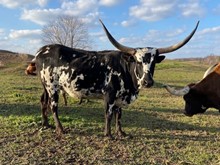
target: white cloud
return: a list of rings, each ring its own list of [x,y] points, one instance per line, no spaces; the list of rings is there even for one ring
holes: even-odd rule
[[[0,5],[4,6],[8,8],[12,8],[25,7],[32,5],[38,5],[42,7],[46,5],[48,2],[48,0],[0,0]]]
[[[65,1],[62,3],[60,8],[52,9],[34,9],[30,10],[24,9],[21,15],[21,19],[24,20],[28,20],[40,25],[46,25],[47,23],[55,18],[60,15],[67,15],[74,16],[82,18],[83,21],[87,23],[90,23],[95,20],[94,19],[98,17],[99,14],[97,4],[97,0],[78,0],[73,2],[71,1]]]
[[[172,15],[176,9],[175,7],[177,3],[177,1],[167,0],[153,0],[155,1],[149,0],[140,0],[140,4],[135,6],[132,6],[130,9],[130,16],[137,17],[135,18],[141,19],[147,21],[156,21],[166,17]]]
[[[204,15],[206,11],[204,7],[202,5],[201,1],[197,0],[180,1],[181,0],[172,1],[174,0],[153,0],[155,1],[149,0],[140,0],[140,4],[130,7],[129,12],[130,16],[143,20],[148,21],[157,21],[165,18],[170,17],[175,14],[180,14],[185,17],[198,16],[202,16]],[[217,8],[214,10],[216,11],[219,9]]]
[[[183,29],[179,28],[174,30],[173,30],[169,32],[168,32],[166,36],[169,37],[173,37],[181,35],[184,31]]]
[[[37,44],[38,45],[42,43],[42,40],[40,39],[32,39],[28,41],[30,42],[28,43],[36,45]]]
[[[206,28],[204,29],[199,32],[199,36],[200,35],[212,34],[215,33],[220,32],[220,26],[216,26],[218,27]]]
[[[205,14],[205,10],[201,5],[199,2],[200,1],[190,0],[188,2],[188,3],[183,4],[179,5],[179,6],[182,11],[182,15],[186,17],[197,16],[203,16]]]
[[[69,2],[64,1],[61,6],[62,11],[66,14],[76,16],[82,15],[88,13],[97,9],[97,0],[78,0],[73,2],[71,1],[67,1]]]
[[[22,14],[21,17],[22,20],[27,20],[31,21],[40,25],[44,25],[55,18],[59,15],[62,14],[62,10],[60,9],[40,9],[28,10],[24,9]]]
[[[80,17],[84,23],[88,24],[92,24],[93,22],[93,25],[95,21],[97,21],[98,16],[99,18],[100,13],[98,12],[91,12],[93,13],[89,13],[83,17]]]
[[[0,0],[0,4],[3,6],[7,7],[8,8],[14,8],[18,6],[19,4],[19,2],[12,0]]]
[[[28,38],[37,38],[35,37],[39,38],[42,32],[41,30],[37,29],[35,30],[11,30],[10,35],[9,33],[9,38],[13,39]]]
[[[42,45],[41,40],[39,39],[33,39],[29,38],[25,40],[22,38],[16,38],[16,43],[14,38],[7,37],[3,37],[5,38],[0,38],[0,45],[1,45],[0,49],[8,50],[11,51],[21,53],[26,53],[33,54],[33,56]]]
[[[0,35],[2,35],[3,34],[5,30],[1,28],[0,29]]]
[[[108,6],[108,7],[116,5],[122,2],[124,0],[100,0],[99,4],[104,6]]]
[[[43,7],[46,6],[49,0],[38,0],[38,2],[39,6]]]
[[[125,20],[121,22],[121,25],[124,27],[128,27],[132,26],[136,24],[136,21],[132,19],[130,20]]]

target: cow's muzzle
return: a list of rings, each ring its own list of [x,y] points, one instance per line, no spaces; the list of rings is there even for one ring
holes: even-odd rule
[[[148,88],[152,87],[154,84],[154,80],[152,80],[154,79],[150,80],[146,82],[145,83],[145,87]]]
[[[145,79],[144,86],[148,88],[152,87],[154,85],[154,81],[152,77],[150,72],[148,72],[145,77]]]

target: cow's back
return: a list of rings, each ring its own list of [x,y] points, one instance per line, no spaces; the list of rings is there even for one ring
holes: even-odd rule
[[[121,56],[119,52],[115,51],[104,51],[100,52],[86,51],[77,49],[73,49],[60,45],[49,45],[43,47],[38,53],[36,59],[37,59],[36,64],[41,77],[42,82],[48,89],[46,90],[53,90],[52,93],[59,90],[61,88],[65,90],[70,96],[75,97],[81,97],[92,96],[96,97],[109,90],[108,88],[113,88],[113,89],[122,93],[128,89],[131,93],[132,96],[135,92],[133,84],[132,79],[126,64],[126,60]]]

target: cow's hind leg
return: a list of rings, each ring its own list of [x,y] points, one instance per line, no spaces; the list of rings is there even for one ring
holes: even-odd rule
[[[43,93],[41,96],[41,108],[42,122],[42,126],[45,127],[49,128],[50,126],[48,120],[47,114],[48,114],[49,97],[47,92],[45,89]]]
[[[115,123],[116,129],[116,134],[119,136],[126,136],[126,133],[123,131],[122,130],[121,122],[122,110],[120,107],[115,106],[114,109],[115,119],[116,125]]]
[[[58,135],[60,135],[64,133],[63,128],[60,122],[58,115],[58,102],[59,96],[57,90],[50,98],[50,107],[52,112],[56,127],[56,131]]]

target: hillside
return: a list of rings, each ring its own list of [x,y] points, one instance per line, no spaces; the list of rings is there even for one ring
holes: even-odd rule
[[[13,52],[12,52],[5,50],[0,50],[0,67],[4,67],[10,64],[20,63],[22,64],[27,62],[28,61],[32,60],[34,57],[33,55],[25,54],[21,54]]]
[[[208,56],[207,56],[203,58],[199,57],[201,58],[182,58],[176,59],[174,60],[183,61],[197,61],[203,64],[212,65],[216,63],[220,62],[220,55],[210,55]]]

